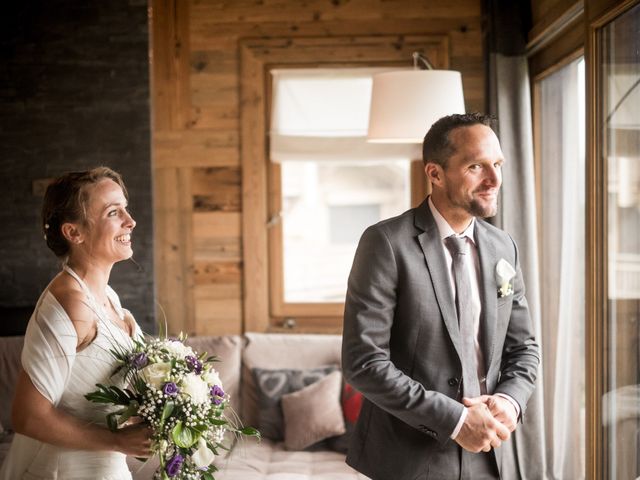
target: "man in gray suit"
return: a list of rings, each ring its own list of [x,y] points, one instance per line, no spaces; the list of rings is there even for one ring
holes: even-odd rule
[[[479,113],[447,116],[437,121],[425,136],[423,147],[424,170],[432,186],[432,194],[418,207],[368,228],[360,240],[348,283],[344,320],[342,359],[345,378],[366,397],[348,451],[347,464],[375,480],[478,479],[500,479],[501,443],[507,440],[523,415],[534,386],[539,360],[539,348],[535,339],[525,296],[517,248],[510,236],[481,219],[495,215],[504,159],[498,140],[490,126],[490,118]]]

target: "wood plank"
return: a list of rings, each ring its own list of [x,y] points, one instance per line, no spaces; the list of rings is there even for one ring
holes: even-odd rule
[[[153,138],[154,144],[154,164],[156,168],[181,167],[235,166],[239,165],[239,146],[237,130],[183,130],[181,131],[156,131]]]
[[[242,271],[241,262],[235,261],[227,262],[196,262],[194,270],[195,285],[218,284],[233,284],[240,285],[242,280]]]
[[[210,105],[204,106],[200,105],[191,107],[190,121],[189,128],[193,130],[231,130],[240,131],[239,109],[237,104],[225,104],[223,105]]]
[[[207,299],[236,299],[241,300],[242,296],[242,286],[240,283],[226,284],[219,283],[215,284],[196,284],[194,290],[194,296],[196,300]]]
[[[181,331],[193,332],[193,298],[190,262],[192,254],[191,248],[192,242],[191,236],[190,205],[185,199],[189,194],[190,171],[171,168],[169,169],[156,169],[154,176],[154,215],[155,221],[154,248],[158,296],[157,317],[161,322],[166,321],[170,333],[175,334]]]
[[[204,299],[198,298],[195,303],[197,323],[197,330],[199,335],[215,335],[238,334],[242,333],[242,301],[239,299]]]
[[[192,192],[194,196],[193,205],[196,212],[216,211],[239,212],[241,205],[241,175],[238,167],[215,167],[213,168],[202,168],[194,169],[193,174]]]
[[[241,214],[236,212],[197,212],[193,214],[193,234],[195,239],[203,239],[214,240],[220,237],[240,237],[241,233]]]
[[[192,18],[191,33],[192,31],[191,43],[194,50],[203,51],[213,50],[220,51],[237,51],[238,40],[247,37],[261,37],[265,38],[307,36],[343,36],[347,35],[362,36],[371,35],[372,31],[380,35],[396,35],[400,37],[405,35],[448,34],[455,31],[480,30],[481,16],[469,15],[463,15],[437,19],[417,17],[381,22],[377,20],[363,20],[359,19],[335,22],[303,22],[298,19],[287,21],[273,22],[211,23],[209,17]],[[407,61],[411,66],[411,57]]]
[[[181,0],[152,0],[150,12],[151,18],[151,30],[152,54],[150,59],[152,71],[153,128],[161,130],[181,127],[187,124],[189,111],[189,68],[189,20],[190,16],[189,2]]]
[[[243,146],[241,150],[243,219],[243,251],[252,253],[243,255],[244,272],[244,283],[243,308],[244,314],[243,331],[266,331],[269,324],[267,231],[265,227],[267,222],[267,178],[265,152],[265,133],[264,64],[256,56],[253,49],[248,46],[240,46],[241,67],[240,72],[241,102],[241,135]]]
[[[209,238],[194,238],[194,261],[242,261],[242,253],[241,238],[237,236],[235,237],[217,237],[213,240]]]
[[[287,21],[299,20],[320,23],[352,19],[389,20],[418,17],[435,19],[468,14],[480,15],[480,3],[473,0],[461,0],[453,3],[446,0],[436,0],[398,3],[381,0],[357,0],[343,1],[310,0],[302,1],[280,0],[264,0],[260,2],[241,0],[226,2],[208,0],[202,1],[192,1],[193,16],[206,18],[215,23],[227,23]]]

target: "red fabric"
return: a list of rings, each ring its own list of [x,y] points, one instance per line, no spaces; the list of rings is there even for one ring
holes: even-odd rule
[[[363,395],[358,391],[354,389],[351,385],[345,383],[342,398],[342,406],[345,419],[348,423],[355,424],[356,421],[360,413],[363,399]]]

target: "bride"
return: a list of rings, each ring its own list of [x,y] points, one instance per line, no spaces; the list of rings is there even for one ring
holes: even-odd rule
[[[110,411],[84,399],[84,395],[95,389],[96,383],[110,384],[119,379],[111,376],[115,365],[110,351],[114,346],[128,347],[141,332],[131,314],[121,307],[118,296],[108,285],[111,269],[116,262],[132,257],[131,233],[136,224],[127,210],[127,192],[119,174],[105,166],[86,171],[67,174],[55,180],[46,191],[42,213],[43,227],[47,245],[63,262],[62,271],[54,278],[41,295],[27,328],[22,356],[22,369],[18,378],[12,413],[12,420],[16,434],[0,474],[1,480],[80,479],[124,480],[132,478],[126,463],[126,455],[145,457],[150,455],[150,430],[143,424],[126,426],[113,433],[106,426],[105,416]]]

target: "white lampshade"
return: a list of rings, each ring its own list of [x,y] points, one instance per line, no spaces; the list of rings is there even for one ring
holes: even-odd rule
[[[465,112],[462,82],[460,72],[447,70],[415,70],[409,70],[380,73],[373,76],[373,83],[367,140],[371,142],[390,143],[422,143],[426,133],[434,122],[445,115]]]

